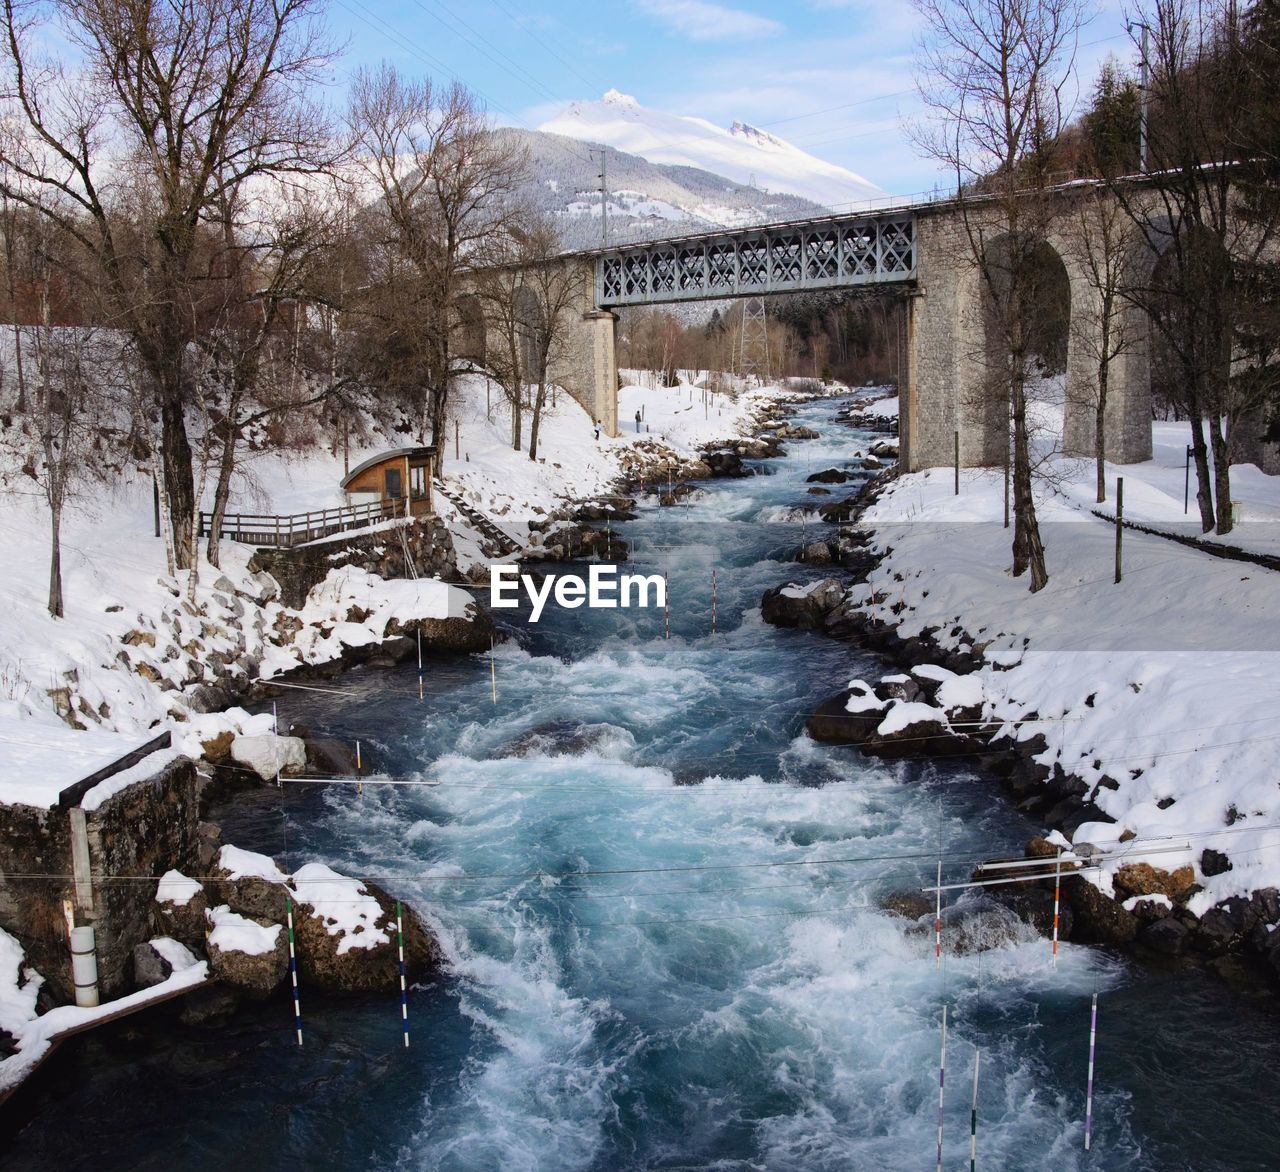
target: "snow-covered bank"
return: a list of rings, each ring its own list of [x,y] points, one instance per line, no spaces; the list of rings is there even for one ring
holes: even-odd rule
[[[1071,843],[1123,854],[1088,873],[1104,892],[1124,898],[1132,891],[1115,879],[1122,866],[1145,862],[1142,846],[1161,848],[1149,863],[1166,873],[1191,868],[1179,907],[1212,927],[1216,942],[1238,944],[1253,931],[1255,948],[1269,955],[1268,900],[1280,884],[1280,745],[1272,728],[1280,705],[1280,575],[1262,567],[1224,560],[1154,535],[1124,532],[1122,582],[1114,583],[1115,527],[1093,514],[1092,463],[1056,458],[1036,491],[1050,583],[1036,595],[1010,573],[1011,531],[1003,528],[1003,479],[999,470],[963,469],[957,496],[951,468],[898,476],[880,489],[860,515],[878,561],[831,611],[827,627],[887,631],[917,678],[930,657],[974,668],[963,680],[963,696],[936,695],[960,686],[924,677],[848,689],[845,722],[864,721],[866,736],[884,756],[908,732],[917,739],[916,752],[950,751],[951,737],[981,729],[992,745],[1020,746],[1038,790],[1018,790],[1026,806],[1066,829]],[[1157,461],[1107,469],[1111,497],[1118,474],[1142,515],[1163,518],[1182,507],[1182,470]],[[1266,517],[1280,484],[1249,467],[1232,469],[1247,517]],[[1242,545],[1267,545],[1269,526],[1244,521],[1231,539]]]

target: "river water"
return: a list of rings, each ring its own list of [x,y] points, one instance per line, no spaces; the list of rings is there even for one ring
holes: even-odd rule
[[[1258,1169],[1280,1167],[1277,1017],[1267,1002],[1235,994],[1191,968],[1143,968],[1096,950],[1066,945],[1055,970],[1048,944],[1024,928],[1001,935],[997,949],[935,961],[930,916],[918,925],[878,910],[880,898],[932,882],[940,851],[948,880],[966,877],[976,856],[1019,847],[1036,828],[1006,808],[993,782],[954,764],[880,763],[802,736],[807,711],[851,677],[879,669],[872,656],[809,633],[772,629],[759,620],[760,592],[786,578],[820,576],[789,561],[798,543],[821,534],[804,476],[848,459],[871,438],[833,423],[836,403],[815,403],[796,415],[823,433],[743,480],[709,482],[689,504],[662,510],[651,502],[616,532],[633,545],[633,568],[669,574],[670,638],[662,610],[547,610],[535,626],[516,614],[491,666],[484,656],[431,666],[419,701],[416,670],[354,670],[340,682],[355,696],[289,695],[280,716],[364,745],[388,775],[416,784],[254,793],[217,814],[226,840],[272,854],[288,868],[315,858],[381,882],[427,914],[451,959],[449,977],[410,994],[411,1049],[401,1046],[398,996],[344,1001],[303,994],[305,1046],[297,1048],[284,1001],[249,1008],[228,1025],[103,1033],[59,1058],[2,1162],[12,1167],[529,1169],[901,1169],[935,1167],[941,1010],[949,1010],[943,1167],[968,1168],[973,1063],[979,1050],[978,1166],[1007,1169]],[[1101,994],[1093,1151],[1082,1150],[1089,1004]]]

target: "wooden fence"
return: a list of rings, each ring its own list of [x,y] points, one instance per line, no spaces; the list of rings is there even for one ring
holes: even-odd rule
[[[291,547],[338,533],[372,526],[382,521],[405,516],[408,505],[407,500],[383,499],[376,501],[290,515],[228,514],[221,521],[220,538],[261,547]],[[212,513],[201,511],[199,536],[204,537],[211,531],[213,522]]]

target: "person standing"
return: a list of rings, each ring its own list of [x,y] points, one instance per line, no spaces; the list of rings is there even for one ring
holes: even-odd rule
[[[593,421],[595,442],[598,442],[600,438],[601,426],[598,419]]]
[[[642,416],[641,410],[637,409],[635,416],[635,429],[637,434],[640,432],[640,428]]]

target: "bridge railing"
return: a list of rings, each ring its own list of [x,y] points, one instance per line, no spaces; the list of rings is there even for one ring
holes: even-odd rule
[[[257,546],[287,548],[350,530],[364,528],[406,515],[407,501],[396,499],[382,499],[376,501],[287,515],[235,513],[224,515],[220,528],[220,538]],[[213,513],[201,511],[199,523],[199,536],[203,537],[212,531]]]

